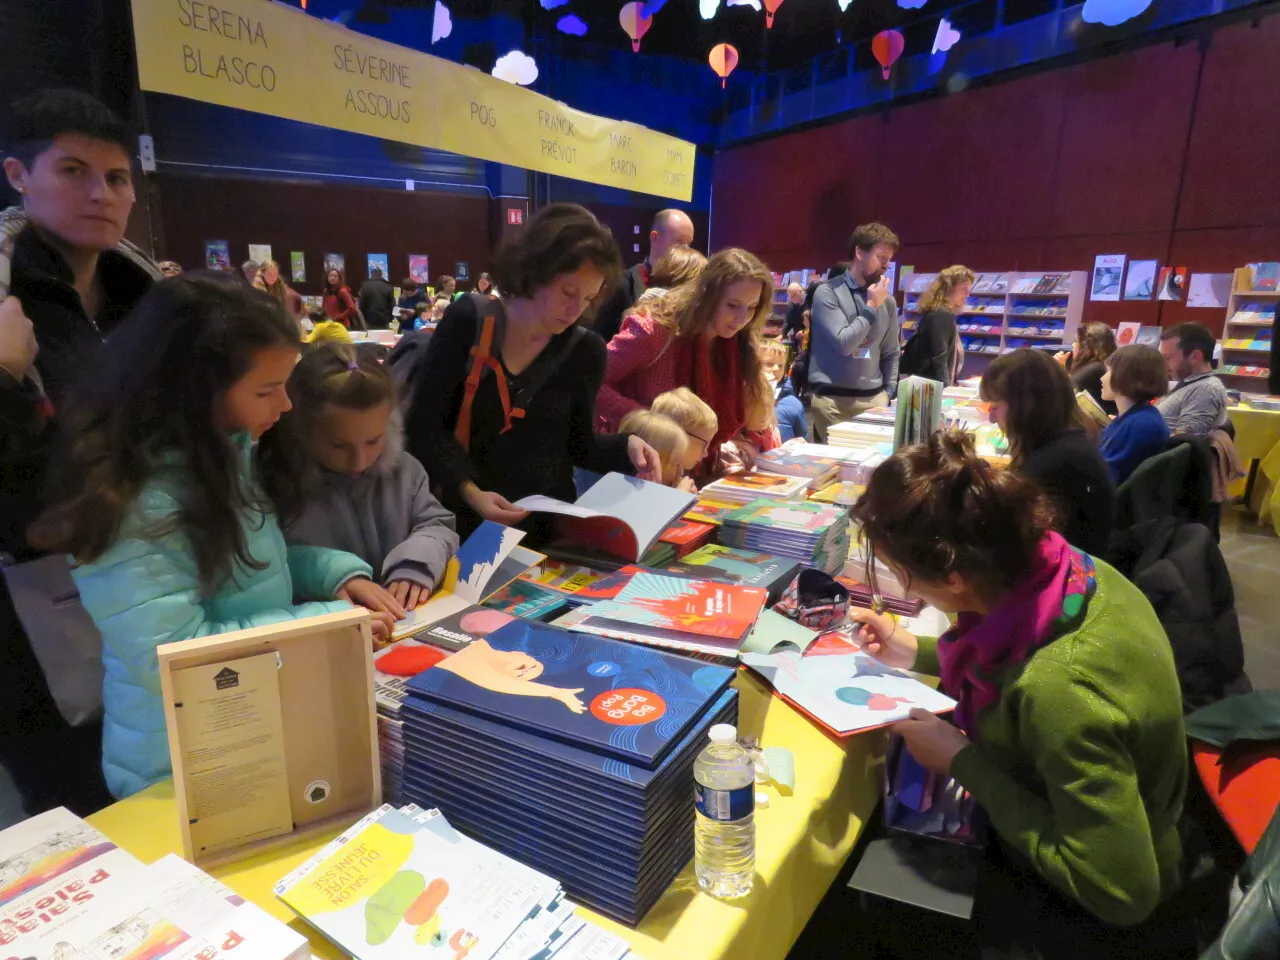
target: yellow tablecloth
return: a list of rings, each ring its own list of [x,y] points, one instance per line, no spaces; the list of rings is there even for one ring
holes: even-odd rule
[[[698,891],[691,862],[635,931],[582,909],[587,918],[627,939],[644,960],[784,959],[848,855],[878,798],[883,733],[871,731],[840,746],[744,670],[734,681],[740,693],[740,732],[760,738],[764,746],[786,746],[795,753],[797,785],[793,796],[781,796],[773,785],[763,789],[772,797],[769,807],[757,811],[757,873],[753,892],[741,901],[720,902]],[[180,848],[172,781],[166,781],[93,815],[90,822],[126,850],[148,863]],[[223,882],[310,938],[317,957],[338,959],[344,955],[276,900],[271,890],[276,881],[329,840],[329,836],[258,855],[211,871]]]
[[[1249,506],[1257,511],[1259,522],[1264,523],[1270,520],[1280,535],[1280,411],[1256,410],[1242,404],[1229,409],[1229,416],[1235,428],[1235,446],[1240,460],[1247,465],[1255,460],[1259,461],[1259,468],[1250,500]]]

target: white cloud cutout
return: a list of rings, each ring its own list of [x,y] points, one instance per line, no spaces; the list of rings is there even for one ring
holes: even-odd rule
[[[534,58],[518,50],[514,50],[499,58],[492,71],[493,76],[511,83],[519,85],[530,85],[537,79],[538,69]]]
[[[699,6],[701,17],[707,20],[713,19],[717,12],[720,4],[720,0],[699,0]]]
[[[433,17],[432,44],[449,36],[452,30],[452,21],[450,11],[441,0],[436,0]]]
[[[1143,13],[1151,4],[1152,0],[1086,0],[1082,12],[1082,18],[1085,22],[1102,24],[1108,26],[1116,26]]]
[[[948,52],[961,38],[961,33],[955,29],[947,18],[944,17],[940,19],[931,53]]]
[[[727,0],[727,6],[739,6],[743,5],[751,7],[758,12],[762,9],[760,0]]]

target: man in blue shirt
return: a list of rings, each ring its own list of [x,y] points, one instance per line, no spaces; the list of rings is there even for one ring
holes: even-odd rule
[[[870,408],[887,405],[897,388],[900,339],[897,306],[883,277],[900,244],[897,235],[884,224],[872,223],[857,227],[850,240],[850,265],[845,275],[820,286],[815,293],[812,307],[808,380],[813,397],[811,406],[817,438],[825,443],[829,426],[847,420]]]

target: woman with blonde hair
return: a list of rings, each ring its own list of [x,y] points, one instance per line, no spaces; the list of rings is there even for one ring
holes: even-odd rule
[[[305,306],[301,296],[284,282],[277,263],[273,260],[267,258],[260,265],[252,286],[269,294],[278,302],[288,315],[299,319],[305,315]]]
[[[939,272],[920,299],[918,305],[921,318],[915,334],[907,343],[902,354],[899,371],[901,376],[921,376],[951,386],[958,371],[957,357],[962,359],[963,353],[958,344],[956,316],[963,310],[975,279],[975,273],[963,265],[952,265]]]
[[[750,464],[755,449],[768,450],[778,445],[772,395],[756,350],[761,331],[771,312],[774,285],[767,267],[749,251],[732,248],[713,254],[696,280],[677,288],[647,312],[629,314],[608,347],[605,378],[596,402],[596,430],[614,432],[627,412],[648,408],[657,396],[676,387],[687,386],[716,412],[719,426],[697,471],[699,478],[722,474],[725,464]]]
[[[690,247],[682,245],[671,249],[654,264],[649,285],[628,312],[649,312],[660,301],[666,298],[673,289],[684,285],[697,278],[705,267],[707,259],[702,253]]]

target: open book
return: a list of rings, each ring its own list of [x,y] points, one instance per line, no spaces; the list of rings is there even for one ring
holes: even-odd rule
[[[542,495],[527,496],[513,504],[522,509],[559,515],[561,533],[569,539],[631,562],[637,562],[671,524],[689,509],[697,497],[679,490],[616,473],[609,473],[572,504]]]
[[[392,639],[399,640],[418,633],[442,619],[470,605],[477,605],[544,560],[546,556],[518,545],[526,532],[489,521],[484,521],[459,548],[455,557],[451,558],[441,586],[428,602],[409,612],[407,616],[396,624]]]

